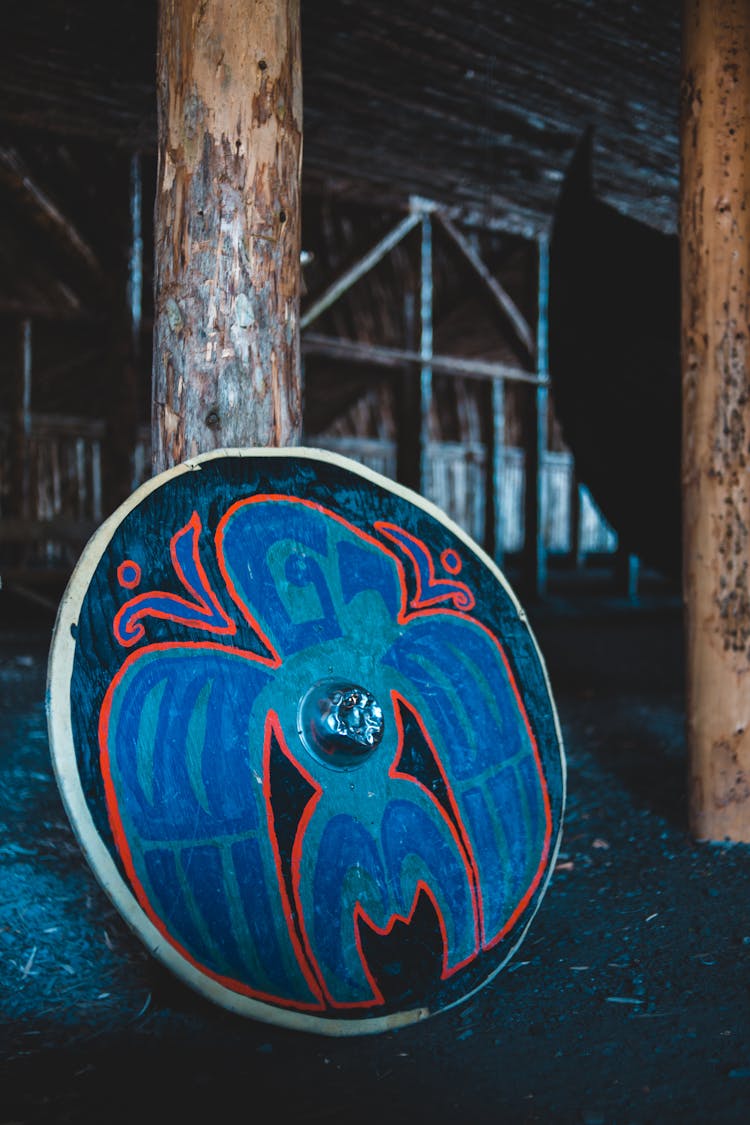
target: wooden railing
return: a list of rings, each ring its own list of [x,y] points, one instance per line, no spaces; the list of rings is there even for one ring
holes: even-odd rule
[[[617,549],[617,536],[604,518],[585,487],[576,483],[573,458],[569,453],[548,451],[543,458],[541,496],[543,537],[546,550],[553,555],[573,555],[580,560],[595,554],[613,554]],[[427,451],[427,481],[426,496],[478,542],[484,543],[486,518],[486,447],[480,443],[444,443],[429,443]],[[525,537],[524,520],[525,462],[524,450],[506,446],[503,452],[503,473],[498,487],[502,554],[517,554],[523,549]],[[324,447],[349,457],[391,478],[396,478],[396,442],[350,437],[308,438],[307,445]]]
[[[29,509],[24,517],[10,517],[10,470],[9,423],[0,415],[0,560],[4,566],[24,569],[70,568],[103,515],[101,456],[105,425],[99,421],[72,417],[37,415],[33,416],[28,451],[29,477]],[[543,459],[541,496],[543,539],[546,550],[553,555],[574,555],[580,560],[592,553],[614,553],[618,540],[585,489],[575,483],[573,458],[565,452],[548,452]],[[426,496],[480,543],[484,542],[486,523],[486,449],[482,443],[446,443],[428,445]],[[520,552],[524,544],[524,451],[508,446],[503,450],[503,469],[499,489],[500,540],[504,556]],[[366,465],[391,479],[396,479],[396,442],[354,437],[308,437],[305,444],[327,448]],[[133,487],[148,478],[150,462],[148,428],[142,428],[133,455]]]
[[[104,438],[104,424],[99,420],[53,415],[38,414],[32,416],[26,452],[26,476],[28,488],[25,510],[19,511],[11,494],[12,484],[9,419],[0,415],[0,558],[5,575],[8,571],[32,574],[36,571],[68,571],[75,562],[82,547],[103,517],[102,478],[102,442]]]

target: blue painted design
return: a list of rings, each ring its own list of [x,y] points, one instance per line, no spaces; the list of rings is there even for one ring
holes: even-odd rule
[[[223,849],[213,843],[192,847],[186,847],[181,850],[180,856],[185,883],[198,910],[204,931],[208,926],[215,952],[210,966],[220,973],[237,977],[247,973],[248,966],[241,955],[230,909],[230,904],[225,892],[226,874],[223,861]]]
[[[426,545],[415,536],[411,535],[402,528],[380,521],[376,526],[379,531],[398,546],[410,560],[414,569],[416,581],[416,592],[411,604],[413,608],[421,608],[443,602],[450,602],[457,610],[470,611],[475,604],[474,596],[465,584],[451,579],[436,577],[432,555]]]
[[[276,496],[251,498],[229,508],[216,533],[217,563],[227,585],[220,600],[234,599],[237,618],[255,630],[267,657],[194,639],[187,616],[172,618],[186,638],[134,651],[111,685],[103,722],[103,755],[111,772],[110,818],[132,883],[144,908],[191,960],[237,989],[299,1010],[347,1011],[384,1002],[363,950],[359,919],[368,919],[376,938],[408,923],[420,890],[428,889],[444,939],[440,976],[446,979],[499,939],[540,880],[550,839],[549,810],[535,744],[496,637],[474,618],[442,603],[462,585],[435,583],[426,546],[405,532],[406,556],[316,505]],[[352,770],[336,770],[307,755],[297,733],[297,705],[314,681],[332,676],[370,689],[385,712],[384,738],[375,752]],[[285,793],[274,791],[269,760],[272,722],[280,752],[305,783],[297,826],[278,834],[274,823]],[[403,571],[413,553],[428,568],[415,580],[437,605],[416,610],[408,604]],[[172,541],[179,578],[196,578],[188,569],[185,527]],[[399,698],[412,716],[408,731],[400,719]],[[404,739],[420,739],[419,753],[408,755]],[[222,603],[207,587],[200,594],[211,605]],[[418,775],[398,770],[408,757]],[[430,761],[423,780],[417,766]],[[390,523],[387,538],[399,538]]]
[[[234,628],[213,593],[199,558],[199,539],[202,528],[199,517],[194,513],[190,521],[172,537],[171,550],[174,568],[184,588],[194,600],[189,602],[182,596],[169,592],[155,591],[139,594],[124,605],[115,617],[114,626],[115,636],[122,645],[131,646],[145,636],[144,618],[152,617],[172,620],[184,625],[224,633],[232,633]]]

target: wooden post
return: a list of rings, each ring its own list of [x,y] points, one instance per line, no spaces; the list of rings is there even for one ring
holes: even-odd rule
[[[696,839],[750,841],[750,477],[748,471],[750,408],[748,389],[748,323],[750,263],[750,9],[745,0],[685,0],[683,27],[682,135],[680,224],[682,292],[684,593],[686,612],[687,735],[690,767],[690,826]]]
[[[538,240],[537,374],[539,380],[528,402],[525,423],[526,432],[525,469],[524,518],[525,525],[521,585],[525,597],[531,601],[544,597],[547,592],[547,557],[543,523],[544,460],[547,448],[548,404],[548,354],[547,347],[548,325],[549,259],[549,244],[547,235],[541,234]]]
[[[421,431],[421,392],[420,377],[412,364],[407,364],[399,372],[393,383],[396,404],[397,480],[406,487],[418,492],[421,486],[421,441],[414,436]],[[416,344],[416,304],[414,292],[405,292],[403,296],[404,301],[405,345],[407,350],[414,351]]]
[[[130,206],[130,238],[127,291],[129,311],[131,347],[132,355],[135,362],[139,361],[141,349],[143,266],[143,243],[142,212],[143,194],[141,153],[135,152],[131,155],[130,166],[130,186],[129,196]]]
[[[502,502],[505,450],[505,392],[504,381],[499,377],[490,382],[489,393],[486,399],[489,405],[490,417],[487,429],[487,457],[485,477],[485,549],[502,570],[504,563],[504,527]]]
[[[247,5],[229,0],[160,0],[157,61],[158,171],[155,211],[155,304],[152,439],[153,469],[157,472],[199,453],[222,447],[291,445],[299,443],[302,425],[299,332],[300,256],[300,174],[302,131],[302,101],[299,0],[257,0]]]
[[[424,211],[421,221],[421,252],[420,313],[420,354],[421,358],[420,385],[421,422],[420,431],[420,492],[426,496],[429,490],[430,447],[432,438],[431,427],[433,376],[433,266],[432,243],[432,221],[430,211]]]
[[[107,288],[107,299],[110,307],[111,343],[111,371],[109,381],[106,436],[102,451],[104,505],[109,513],[129,497],[136,483],[135,452],[139,427],[143,421],[144,399],[143,379],[140,364],[142,313],[143,249],[142,211],[143,196],[141,155],[135,152],[129,155],[127,162],[128,178],[129,240],[126,278],[112,278]]]
[[[30,444],[31,426],[32,335],[32,321],[26,317],[20,324],[17,378],[14,383],[14,398],[11,422],[10,459],[10,483],[9,514],[27,521],[31,516],[30,498],[31,494]]]

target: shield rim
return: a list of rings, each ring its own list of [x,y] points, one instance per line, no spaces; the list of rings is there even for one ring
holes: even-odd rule
[[[220,448],[188,459],[149,478],[130,494],[92,534],[74,567],[58,607],[48,659],[46,701],[47,727],[53,771],[69,821],[88,866],[121,917],[154,957],[193,990],[228,1011],[277,1026],[335,1037],[382,1033],[413,1024],[462,1004],[490,983],[511,959],[522,943],[546,893],[561,845],[567,796],[567,764],[560,723],[544,658],[521,603],[500,568],[475,540],[432,501],[363,464],[333,451],[305,446]],[[81,785],[71,719],[70,692],[76,646],[73,629],[93,577],[117,528],[146,497],[180,475],[201,469],[206,462],[220,458],[271,458],[284,456],[334,464],[401,497],[438,521],[469,548],[498,580],[526,630],[541,669],[555,729],[561,770],[561,803],[556,836],[552,841],[546,870],[534,902],[517,937],[503,959],[475,987],[440,1008],[421,1006],[366,1019],[326,1017],[291,1011],[237,993],[204,974],[184,958],[152,924],[122,876],[96,827]]]

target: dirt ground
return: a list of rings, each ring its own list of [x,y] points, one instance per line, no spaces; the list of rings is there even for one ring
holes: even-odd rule
[[[508,966],[472,998],[422,1023],[394,1033],[333,1039],[246,1020],[205,1003],[152,960],[100,891],[72,835],[51,771],[44,711],[46,660],[53,621],[49,612],[0,600],[0,1123],[115,1125],[134,1122],[286,1122],[575,1123],[579,1125],[727,1125],[750,1121],[750,847],[697,844],[687,834],[681,606],[675,593],[659,589],[629,602],[606,590],[569,592],[526,607],[549,672],[567,750],[568,799],[562,848],[550,885],[525,940]]]

